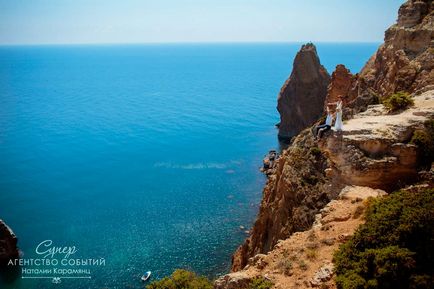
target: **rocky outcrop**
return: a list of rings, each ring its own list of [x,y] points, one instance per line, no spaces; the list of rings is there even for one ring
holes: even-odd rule
[[[343,64],[337,65],[335,70],[332,74],[331,78],[331,82],[328,87],[327,94],[324,107],[329,103],[337,102],[340,96],[344,97],[343,98],[343,103],[345,108],[349,103],[355,99],[357,95],[356,87],[357,81],[357,75],[353,75]]]
[[[8,266],[7,265],[9,260],[11,259],[15,259],[19,257],[19,253],[17,245],[18,240],[17,239],[17,238],[13,232],[10,228],[4,221],[0,219],[0,267]]]
[[[380,96],[386,96],[399,91],[405,91],[411,93],[419,93],[433,88],[434,82],[434,43],[433,39],[434,35],[434,21],[433,4],[431,0],[409,0],[400,7],[398,14],[398,21],[386,31],[384,43],[378,50],[376,54],[370,59],[359,75],[358,85],[362,87],[368,87],[376,92]]]
[[[267,255],[259,254],[249,258],[247,264],[241,271],[228,274],[216,280],[215,289],[231,288],[235,289],[246,288],[252,279],[259,276],[265,277],[273,282],[275,288],[287,289],[292,288],[336,288],[333,281],[333,265],[332,261],[334,251],[353,234],[357,227],[364,222],[362,215],[367,204],[364,200],[385,195],[384,191],[371,189],[367,187],[347,186],[339,193],[337,198],[329,203],[316,214],[314,225],[307,231],[295,233],[286,240],[279,240]]]
[[[342,65],[338,65],[332,75],[332,79],[328,89],[325,104],[329,102],[335,102],[339,96],[343,96],[344,106],[344,118],[349,119],[355,114],[365,110],[369,105],[377,103],[381,98],[400,91],[419,94],[425,91],[434,89],[434,17],[432,1],[411,0],[403,4],[399,10],[397,23],[389,28],[385,33],[384,43],[369,60],[360,73],[353,75]]]
[[[327,91],[327,87],[330,81],[330,77],[326,70],[320,63],[315,46],[312,44],[307,44],[302,46],[301,50],[297,54],[294,61],[292,73],[281,89],[278,98],[278,102],[277,109],[280,113],[279,138],[291,138],[310,125],[320,117],[323,112],[322,103],[323,105]]]
[[[344,124],[345,129],[340,133],[330,133],[319,142],[319,147],[326,155],[329,160],[330,167],[327,169],[329,176],[338,177],[343,183],[390,190],[403,185],[407,181],[413,181],[417,178],[418,156],[418,146],[409,143],[414,131],[418,129],[423,129],[424,121],[434,118],[434,91],[429,91],[414,97],[414,106],[397,114],[389,114],[382,105],[371,106],[364,112],[359,114]]]

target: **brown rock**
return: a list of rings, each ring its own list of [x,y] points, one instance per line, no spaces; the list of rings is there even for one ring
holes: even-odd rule
[[[360,75],[358,82],[359,86],[367,86],[381,96],[386,96],[399,91],[405,91],[411,93],[417,93],[425,91],[434,84],[434,48],[433,44],[434,32],[434,20],[433,5],[431,0],[410,0],[403,4],[399,10],[397,23],[389,28],[385,33],[385,40],[376,53],[363,69]]]
[[[277,109],[280,113],[279,138],[291,138],[305,128],[309,126],[319,118],[323,112],[323,105],[327,91],[327,87],[330,81],[330,77],[325,68],[320,63],[315,46],[310,43],[302,46],[301,50],[297,54],[295,58],[291,75],[282,87],[278,97],[278,102]]]
[[[13,232],[10,228],[4,221],[0,219],[0,267],[3,266],[7,266],[8,263],[10,259],[17,259],[19,256],[19,251],[17,246],[17,242],[18,242],[17,238]]]
[[[315,219],[315,215],[325,206],[331,197],[328,190],[337,192],[335,186],[324,186],[325,178],[324,171],[327,167],[326,159],[322,156],[316,157],[310,153],[310,148],[315,146],[312,135],[306,131],[295,138],[290,148],[281,155],[272,176],[268,180],[263,192],[263,196],[258,217],[251,231],[251,235],[238,249],[232,257],[232,271],[237,271],[243,269],[249,259],[257,254],[269,252],[280,240],[288,238],[292,233],[304,230],[311,226]]]
[[[350,71],[343,65],[337,65],[335,70],[332,74],[331,78],[331,82],[328,87],[327,92],[324,109],[326,108],[327,103],[331,103],[339,101],[339,96],[343,96],[343,101],[344,107],[356,97],[355,88],[357,76],[352,75]]]
[[[328,263],[321,267],[315,274],[310,283],[313,287],[317,287],[321,285],[322,283],[327,281],[331,279],[333,274],[334,266],[332,263]]]
[[[237,273],[233,273],[225,275],[217,279],[214,283],[214,288],[217,289],[247,289],[253,277],[243,272],[235,272]]]

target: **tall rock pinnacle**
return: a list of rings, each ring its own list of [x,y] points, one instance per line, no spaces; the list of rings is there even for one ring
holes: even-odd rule
[[[320,63],[316,48],[313,44],[309,43],[302,46],[297,54],[294,61],[292,73],[281,89],[278,98],[277,110],[279,111],[281,120],[279,127],[279,138],[287,139],[297,134],[303,129],[310,125],[320,117],[323,112],[323,105],[327,92],[327,88],[330,82],[330,77],[327,71]]]

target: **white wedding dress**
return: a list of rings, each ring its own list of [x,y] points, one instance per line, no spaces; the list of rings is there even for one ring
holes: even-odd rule
[[[336,118],[334,128],[335,131],[341,131],[343,130],[342,115],[342,101],[340,101],[337,103],[336,110]]]

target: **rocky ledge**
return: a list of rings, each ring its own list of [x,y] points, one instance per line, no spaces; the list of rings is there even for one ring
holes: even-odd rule
[[[343,131],[339,133],[335,132],[329,133],[318,143],[319,147],[326,155],[329,160],[329,167],[326,172],[329,177],[338,178],[345,184],[367,186],[389,190],[403,185],[407,181],[414,181],[417,176],[417,166],[419,162],[417,146],[409,142],[415,130],[422,129],[425,121],[434,117],[434,90],[414,97],[414,106],[399,113],[389,114],[382,105],[372,105],[364,112],[345,122]]]

